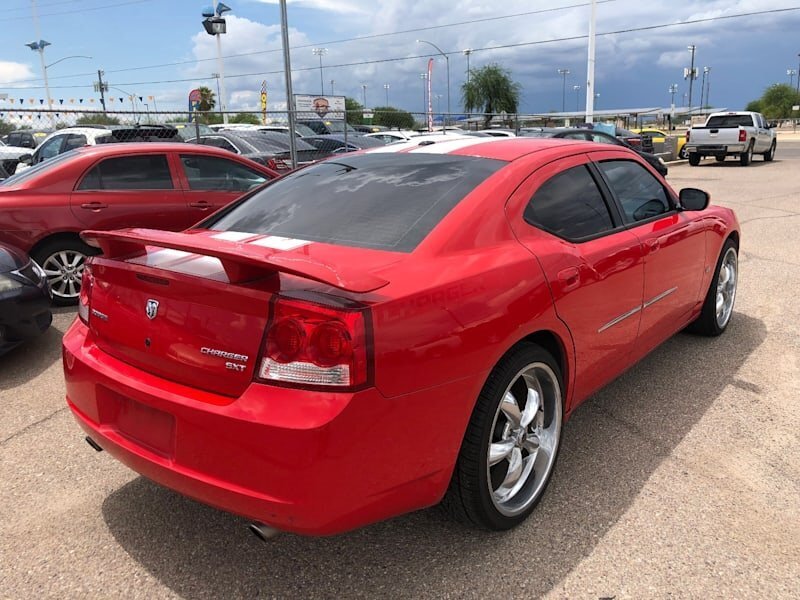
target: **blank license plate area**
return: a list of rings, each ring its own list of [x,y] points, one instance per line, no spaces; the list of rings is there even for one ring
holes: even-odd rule
[[[106,388],[99,387],[97,391],[98,411],[101,425],[111,428],[121,435],[152,452],[170,459],[173,455],[175,422],[173,415],[153,408],[126,397]]]

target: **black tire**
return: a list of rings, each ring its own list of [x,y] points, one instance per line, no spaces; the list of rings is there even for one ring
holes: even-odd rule
[[[492,371],[479,395],[466,431],[448,490],[441,507],[455,519],[478,528],[497,531],[510,529],[524,521],[542,498],[553,473],[559,449],[563,419],[563,379],[557,363],[551,355],[538,345],[525,343],[513,348]],[[553,449],[542,456],[547,457],[547,468],[529,470],[517,497],[511,493],[512,500],[519,500],[520,506],[510,511],[514,514],[504,514],[497,505],[496,494],[500,488],[494,490],[495,466],[511,472],[511,457],[505,467],[505,458],[492,467],[489,461],[489,449],[501,424],[498,417],[501,413],[500,405],[507,393],[521,397],[516,387],[522,379],[522,373],[538,368],[549,374],[545,379],[555,383],[541,386],[543,412],[540,420],[544,428],[556,433]],[[531,460],[535,466],[542,445],[534,454],[529,453],[523,460]],[[513,434],[508,432],[499,442],[513,442]],[[520,457],[527,450],[520,450]],[[504,431],[509,431],[506,423]]]
[[[688,158],[688,154],[686,148],[684,147],[686,146],[682,147],[678,155],[678,158],[682,160],[686,160]]]
[[[31,253],[32,258],[46,271],[53,293],[53,304],[57,306],[67,306],[77,304],[80,291],[81,277],[85,260],[90,256],[98,254],[100,250],[88,246],[79,239],[70,237],[63,237],[47,241]],[[67,264],[63,265],[62,255],[68,258]],[[73,259],[77,260],[73,266],[69,266]]]
[[[752,162],[753,152],[753,142],[751,142],[748,147],[746,151],[740,155],[740,166],[748,166]]]
[[[737,281],[734,282],[733,296],[730,301],[730,312],[722,324],[718,321],[717,304],[718,288],[720,281],[720,272],[723,264],[728,256],[729,252],[733,252],[735,271],[734,276],[738,281],[738,248],[734,241],[729,238],[722,247],[711,282],[705,298],[701,312],[697,319],[687,328],[690,332],[712,337],[721,335],[727,328],[732,317],[733,304],[735,299]]]
[[[693,166],[698,166],[700,163],[701,157],[699,154],[695,153],[689,153],[688,156],[688,160],[690,165]]]
[[[776,142],[774,139],[769,150],[763,155],[765,163],[766,162],[770,162],[774,160],[774,158],[776,150]]]
[[[721,155],[719,156],[715,156],[715,160],[718,162],[723,162],[726,160],[726,156],[725,155]]]

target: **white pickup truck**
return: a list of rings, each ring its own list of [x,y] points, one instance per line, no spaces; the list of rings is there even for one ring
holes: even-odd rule
[[[714,156],[718,162],[724,161],[727,156],[738,156],[742,166],[747,166],[752,160],[753,154],[762,154],[765,161],[773,161],[776,149],[776,134],[762,114],[753,112],[725,112],[710,114],[704,126],[695,126],[687,131],[685,148],[688,155],[690,165],[697,166],[703,156]]]

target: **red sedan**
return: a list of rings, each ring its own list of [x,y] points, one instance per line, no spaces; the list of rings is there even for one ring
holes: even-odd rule
[[[254,162],[215,148],[185,144],[157,143],[104,144],[80,148],[50,159],[0,183],[0,242],[14,246],[27,253],[45,269],[56,303],[66,304],[77,302],[84,260],[94,250],[81,241],[79,234],[84,229],[116,229],[124,227],[145,227],[179,231],[191,226],[256,186],[277,176],[274,171]]]
[[[196,229],[182,233],[132,230],[83,234],[104,251],[85,271],[79,315],[62,342],[68,405],[96,449],[102,449],[145,476],[186,495],[257,521],[256,531],[287,530],[307,534],[333,534],[444,501],[455,515],[482,528],[503,530],[523,522],[541,498],[556,462],[564,421],[586,398],[686,326],[706,335],[719,335],[730,323],[736,291],[739,226],[732,210],[708,206],[708,194],[692,188],[677,193],[632,150],[563,140],[448,138],[411,142],[329,160],[288,175],[234,203]]]

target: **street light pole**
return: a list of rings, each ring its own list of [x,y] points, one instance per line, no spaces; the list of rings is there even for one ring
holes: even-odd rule
[[[669,87],[668,91],[671,95],[671,102],[670,106],[671,110],[670,115],[670,122],[672,127],[675,128],[673,123],[675,118],[675,95],[678,90],[678,84],[673,84]]]
[[[213,0],[213,14],[211,17],[217,26],[216,32],[212,32],[216,39],[217,59],[219,77],[218,82],[220,90],[219,96],[220,102],[220,112],[222,113],[223,123],[228,125],[228,119],[226,97],[226,91],[224,79],[224,66],[221,47],[221,34],[226,31],[225,21],[222,15],[232,9],[218,0]],[[207,32],[212,33],[207,27]]]
[[[797,83],[796,91],[799,95],[800,93],[800,76],[798,76]],[[798,67],[798,72],[800,75],[800,53],[798,53],[798,62],[799,60]]]
[[[324,95],[323,71],[322,58],[327,52],[327,48],[313,48],[313,54],[319,57],[320,78],[321,88],[321,95],[325,96]]]
[[[388,108],[389,104],[389,95],[390,83],[389,85],[388,83],[383,86],[385,90],[386,98],[386,105]]]
[[[704,74],[706,77],[706,86],[705,101],[705,105],[711,107],[709,96],[710,96],[710,75],[712,68],[710,67],[704,67]]]
[[[689,79],[689,94],[688,98],[689,106],[689,114],[691,120],[692,104],[693,82],[696,77],[695,69],[694,67],[695,61],[696,45],[690,45],[686,47],[691,52],[691,63],[690,68],[688,73]]]
[[[217,83],[217,97],[220,98],[220,77],[219,73],[212,73],[211,76],[216,79]],[[221,102],[220,100],[219,108],[221,115],[222,113],[222,109]]]
[[[366,94],[367,84],[361,84],[363,99],[363,106],[366,110],[367,105]]]
[[[581,89],[581,85],[576,85],[572,87],[576,94],[576,112],[580,111],[579,110],[579,93]]]
[[[36,41],[25,44],[27,46],[33,51],[38,52],[45,86],[47,110],[50,110],[52,101],[51,97],[47,72],[47,66],[44,59],[44,47],[51,45],[49,42],[40,39],[39,41]]]
[[[440,55],[444,57],[446,61],[447,90],[447,109],[448,117],[445,121],[445,126],[449,123],[449,116],[451,112],[450,91],[450,77],[449,60],[449,56],[443,51],[435,44],[431,42],[423,40],[417,40],[417,43],[425,43],[430,45],[436,49]]]
[[[570,70],[565,68],[561,68],[557,70],[559,74],[562,75],[563,80],[562,83],[562,112],[565,112],[565,101],[566,79],[567,75],[570,74]]]
[[[465,56],[466,56],[467,66],[467,73],[466,71],[467,79],[467,85],[469,85],[471,80],[470,69],[470,57],[473,50],[468,48],[462,51]]]
[[[708,72],[708,67],[704,67],[703,72],[703,74],[701,82],[701,88],[700,109],[702,110],[703,106],[704,106],[703,102],[705,90],[705,85],[706,79]]]
[[[332,79],[330,80],[331,90],[331,96],[335,95],[334,88],[335,82],[336,81]]]
[[[420,78],[423,83],[423,118],[427,111],[427,81],[428,73],[420,73]]]
[[[285,86],[286,90],[289,131],[296,132],[295,121],[295,115],[293,103],[293,95],[290,54],[286,0],[280,0],[282,44],[284,63]],[[290,153],[292,168],[296,168],[297,160],[296,135],[289,135]]]
[[[794,69],[787,69],[786,73],[790,78],[790,87],[794,87],[794,77],[797,73],[798,72]]]

